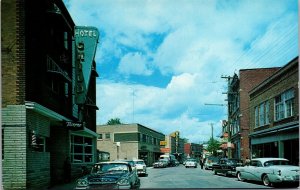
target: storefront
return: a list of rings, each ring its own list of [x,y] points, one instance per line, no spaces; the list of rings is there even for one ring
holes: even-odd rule
[[[299,125],[297,121],[292,123],[286,124],[268,129],[257,132],[250,134],[251,140],[251,146],[252,158],[267,157],[279,157],[288,159],[294,165],[299,165]]]

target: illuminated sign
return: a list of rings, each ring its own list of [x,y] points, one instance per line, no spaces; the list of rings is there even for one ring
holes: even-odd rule
[[[75,103],[78,104],[84,104],[86,100],[86,96],[90,80],[91,73],[92,71],[93,63],[96,51],[99,35],[98,29],[94,27],[82,26],[75,26],[74,34],[75,38],[75,73],[76,77],[75,82]]]
[[[167,145],[167,142],[165,141],[160,141],[160,145],[163,146]]]

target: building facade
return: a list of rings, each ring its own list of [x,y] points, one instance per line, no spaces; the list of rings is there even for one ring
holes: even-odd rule
[[[250,92],[250,133],[252,158],[259,157],[280,157],[289,159],[294,165],[299,165],[299,86],[298,57],[297,57],[284,66],[273,75],[264,81],[252,90]]]
[[[2,176],[4,189],[44,189],[50,186],[64,181],[64,161],[70,157],[72,178],[81,175],[81,167],[90,165],[95,162],[96,142],[97,135],[95,131],[96,125],[96,108],[95,104],[96,96],[96,79],[97,75],[94,69],[86,70],[90,78],[83,78],[86,83],[83,91],[78,90],[80,86],[79,76],[83,72],[79,68],[82,60],[76,58],[81,51],[85,51],[78,43],[87,45],[85,37],[81,36],[80,29],[76,27],[63,2],[59,0],[26,1],[22,0],[3,0],[1,4],[1,24],[2,30],[1,34],[2,104]],[[85,58],[85,63],[91,65],[95,68],[94,56],[95,52],[90,52],[90,57]],[[98,44],[98,31],[93,28],[87,28],[94,31],[96,36],[86,37]],[[85,101],[79,103],[78,97]],[[83,40],[77,43],[78,39]]]
[[[162,154],[160,150],[160,142],[165,140],[165,135],[161,133],[149,128],[139,124],[121,124],[117,125],[97,125],[97,132],[99,136],[97,142],[97,149],[100,151],[110,152],[110,160],[125,159],[143,159],[148,167],[149,166],[160,157],[159,156]]]
[[[176,131],[170,134],[165,136],[165,141],[162,141],[161,144],[161,152],[165,153],[166,154],[170,154],[174,155],[179,162],[182,162],[184,154],[184,139],[180,138],[180,132],[178,131]]]
[[[223,136],[227,136],[229,143],[227,144],[228,152],[228,157],[238,158],[243,160],[250,156],[249,154],[250,150],[249,137],[250,122],[249,117],[249,91],[253,89],[254,87],[277,71],[280,68],[262,68],[258,69],[243,69],[239,71],[239,76],[235,73],[233,77],[228,77],[228,118],[227,125],[230,127],[224,127],[230,130],[226,135],[227,131],[225,131]]]

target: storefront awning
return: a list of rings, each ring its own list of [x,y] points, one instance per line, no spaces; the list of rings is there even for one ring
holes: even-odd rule
[[[67,118],[62,115],[58,114],[58,113],[43,106],[35,102],[26,101],[25,104],[26,109],[30,109],[40,114],[50,118],[56,121],[71,121],[71,120]]]
[[[99,135],[95,132],[85,127],[84,126],[83,130],[74,131],[73,130],[71,134],[78,135],[82,135],[87,136],[92,138],[95,137],[97,138],[98,136]]]

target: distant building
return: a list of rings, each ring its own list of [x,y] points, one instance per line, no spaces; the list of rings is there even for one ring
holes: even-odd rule
[[[95,131],[96,127],[96,80],[97,74],[95,70],[94,52],[88,50],[89,56],[79,56],[78,50],[85,51],[84,46],[92,47],[83,40],[79,42],[81,46],[76,45],[78,31],[62,0],[43,0],[35,1],[1,0],[1,52],[2,86],[2,169],[3,189],[45,189],[50,186],[64,181],[64,162],[68,156],[71,162],[71,178],[77,178],[81,173],[81,167],[93,165],[96,161],[96,143],[97,135]],[[81,71],[78,67],[84,57],[84,65],[91,65],[90,69],[85,70],[89,80],[80,78]],[[96,46],[98,38],[98,31],[93,29],[93,36],[89,38]],[[84,92],[81,97],[84,101],[79,103],[76,101],[80,92]],[[86,86],[78,86],[78,82],[86,81]]]
[[[299,165],[299,84],[298,57],[295,58],[271,76],[250,91],[250,137],[252,158],[257,157],[281,157],[289,159],[294,165]]]
[[[180,162],[182,163],[183,162],[184,154],[184,139],[180,138],[180,132],[178,131],[176,131],[170,134],[165,136],[165,141],[162,143],[164,143],[161,147],[161,152],[163,152],[166,154],[170,154],[175,155],[176,159]]]
[[[270,76],[280,68],[260,68],[258,69],[243,69],[239,71],[239,76],[235,73],[233,77],[228,78],[228,115],[228,119],[227,123],[228,127],[224,127],[230,131],[224,131],[224,136],[228,136],[229,142],[228,144],[223,144],[222,148],[228,149],[228,157],[243,159],[249,156],[250,148],[248,135],[249,133],[249,127],[250,123],[249,118],[249,91],[253,89],[257,85]]]
[[[185,157],[188,158],[188,157],[195,158],[200,158],[202,155],[203,150],[202,149],[203,146],[199,144],[195,143],[185,143],[184,145],[184,149]]]
[[[110,153],[110,160],[125,159],[131,159],[136,158],[143,159],[148,166],[152,165],[153,162],[158,159],[161,154],[164,154],[160,150],[160,142],[165,140],[165,135],[159,132],[139,124],[121,124],[117,125],[97,125],[97,132],[99,135],[97,142],[97,149],[100,151],[104,151]]]

